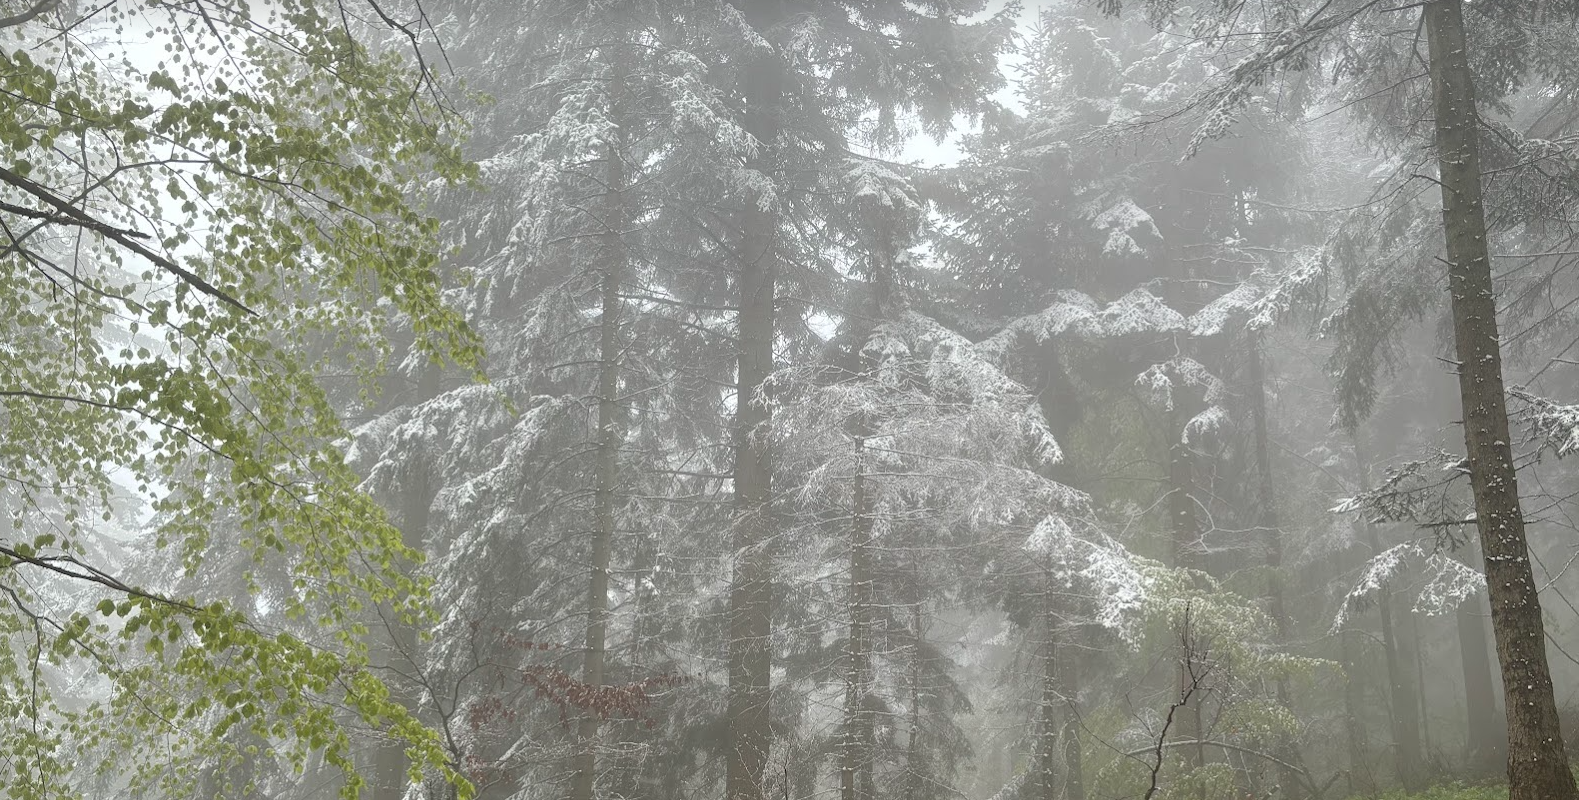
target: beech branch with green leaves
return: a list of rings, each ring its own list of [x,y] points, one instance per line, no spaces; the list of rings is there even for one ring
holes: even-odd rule
[[[434,733],[421,725],[368,668],[359,610],[383,603],[411,621],[427,617],[426,587],[407,566],[417,559],[341,457],[346,434],[325,387],[331,373],[369,398],[393,348],[384,336],[394,322],[415,331],[421,353],[476,371],[480,347],[462,319],[440,300],[436,221],[406,199],[416,184],[464,183],[473,172],[454,146],[460,131],[422,52],[436,47],[420,10],[365,3],[128,0],[86,7],[48,1],[0,4],[0,501],[7,524],[0,536],[0,624],[12,645],[0,657],[0,704],[14,722],[0,731],[0,793],[27,799],[77,795],[91,762],[101,789],[195,795],[195,763],[271,758],[298,772],[321,763],[343,770],[342,797],[360,791],[346,728],[353,720],[406,741],[413,775],[438,773],[469,793]],[[203,596],[205,551],[214,530],[238,531],[256,567],[287,570],[291,592],[253,595],[251,604],[220,591]],[[265,752],[243,752],[226,730],[248,728]],[[378,47],[381,35],[407,46]]]

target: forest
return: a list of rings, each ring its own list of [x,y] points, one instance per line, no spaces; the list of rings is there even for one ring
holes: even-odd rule
[[[1579,301],[1579,0],[0,0],[0,632],[0,796],[14,800],[356,800],[1579,800]]]

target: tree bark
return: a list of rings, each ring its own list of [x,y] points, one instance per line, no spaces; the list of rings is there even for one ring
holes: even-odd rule
[[[770,699],[773,605],[771,591],[773,561],[770,546],[774,529],[772,502],[772,452],[765,432],[771,414],[760,393],[773,368],[778,215],[765,191],[754,191],[743,199],[737,242],[739,306],[737,312],[738,358],[733,481],[736,518],[732,542],[735,560],[729,596],[729,611],[726,800],[761,800],[771,740]],[[747,166],[771,176],[771,151],[778,137],[785,82],[784,69],[776,51],[766,51],[745,68],[740,85],[745,102],[743,127],[757,140],[764,153]],[[785,12],[780,1],[736,2],[738,8],[762,32],[769,32]]]
[[[1434,101],[1436,142],[1451,300],[1466,447],[1490,599],[1493,629],[1506,698],[1510,800],[1574,800],[1579,794],[1565,754],[1546,651],[1541,606],[1532,571],[1511,450],[1496,307],[1484,214],[1478,146],[1478,113],[1461,0],[1433,0],[1424,6]]]
[[[599,346],[594,509],[586,607],[587,618],[581,681],[595,691],[605,683],[609,574],[616,520],[615,509],[618,474],[618,457],[622,442],[618,418],[621,363],[623,302],[619,293],[627,271],[627,255],[623,239],[628,224],[622,147],[613,141],[605,146],[604,163],[605,198],[602,225],[599,281],[601,312],[599,324]],[[571,800],[592,800],[595,792],[596,756],[599,716],[596,710],[583,709],[577,728],[578,750],[570,795]]]
[[[1057,785],[1056,773],[1058,765],[1053,756],[1059,725],[1063,739],[1064,797],[1068,800],[1085,800],[1081,745],[1079,735],[1080,723],[1076,701],[1078,682],[1075,657],[1059,644],[1058,604],[1069,600],[1060,598],[1056,583],[1048,576],[1049,595],[1044,610],[1048,639],[1044,648],[1043,702],[1046,754],[1037,766],[1040,773],[1032,778],[1033,784],[1043,787],[1046,797],[1053,798]],[[1066,448],[1080,410],[1078,394],[1066,371],[1056,343],[1040,343],[1038,354],[1037,395],[1039,406],[1057,442]],[[1047,468],[1047,476],[1066,485],[1074,485],[1077,481],[1070,453],[1066,450],[1064,460]],[[1078,604],[1071,613],[1081,614]]]
[[[926,791],[927,771],[924,764],[926,753],[924,746],[925,736],[922,719],[924,668],[924,648],[926,640],[926,631],[921,573],[918,562],[912,561],[910,568],[910,631],[913,641],[909,665],[909,705],[907,713],[907,735],[906,776],[903,797],[919,798],[936,793]]]
[[[1432,746],[1430,735],[1429,706],[1427,698],[1426,677],[1424,665],[1424,645],[1420,631],[1420,616],[1411,612],[1408,616],[1410,624],[1410,634],[1405,652],[1412,661],[1415,670],[1414,683],[1419,713],[1419,730],[1422,757],[1431,752]]]

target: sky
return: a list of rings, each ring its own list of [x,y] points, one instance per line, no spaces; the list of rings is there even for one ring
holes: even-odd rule
[[[909,141],[896,160],[904,162],[916,162],[923,166],[935,167],[952,165],[958,162],[962,155],[959,147],[962,136],[972,132],[970,121],[962,118],[957,120],[955,130],[944,142],[936,142],[926,135],[915,136]],[[1037,12],[1044,4],[1036,0],[1024,0],[1019,25],[1021,36],[1027,35]],[[1013,53],[1000,56],[1000,66],[1006,77],[1012,79],[1014,70],[1022,60],[1018,55]],[[994,96],[994,100],[1012,108],[1018,108],[1019,104],[1011,89],[1006,87]],[[989,7],[988,14],[996,14],[1006,6],[1011,0],[994,0]]]

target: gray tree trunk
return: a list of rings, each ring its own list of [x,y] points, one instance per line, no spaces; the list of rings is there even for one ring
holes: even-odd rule
[[[430,522],[432,501],[435,493],[426,459],[413,459],[406,464],[400,487],[402,494],[399,511],[403,546],[422,551]],[[377,746],[371,796],[373,800],[401,800],[407,787],[409,762],[403,740],[382,740]],[[409,674],[419,658],[416,632],[385,607],[381,613],[386,638],[382,645],[384,662],[397,666],[398,672]],[[437,365],[430,364],[422,367],[411,405],[418,405],[438,397],[442,387],[442,372]],[[390,688],[393,696],[415,711],[416,702],[412,687],[392,684]]]
[[[1279,644],[1286,645],[1292,638],[1292,623],[1286,608],[1283,587],[1281,525],[1271,464],[1267,382],[1260,334],[1251,333],[1248,352],[1254,434],[1254,449],[1257,478],[1258,525],[1262,534],[1268,578],[1266,588],[1268,613],[1276,625]],[[1279,777],[1282,796],[1296,800],[1304,795],[1302,777],[1288,767],[1279,766]],[[1278,757],[1289,764],[1295,763],[1299,757],[1293,742],[1285,734],[1274,742]],[[1287,678],[1279,675],[1275,687],[1277,701],[1286,708],[1292,709],[1292,692]]]
[[[772,451],[765,433],[771,414],[759,391],[773,369],[778,220],[776,209],[764,208],[763,197],[745,197],[738,228],[737,390],[734,435],[734,485],[735,527],[732,541],[735,560],[728,601],[728,666],[726,800],[761,800],[771,740],[770,693],[772,659],[772,555],[769,548],[774,530],[772,503]],[[742,71],[741,89],[747,103],[743,127],[769,152],[779,136],[785,83],[784,68],[777,51],[764,51]],[[760,31],[769,32],[787,13],[782,0],[733,0],[744,16]],[[771,176],[773,159],[766,153],[747,166]]]
[[[859,436],[855,440],[855,468],[849,548],[849,582],[847,608],[849,623],[847,638],[846,692],[844,701],[840,766],[840,800],[870,800],[874,797],[873,776],[873,738],[875,726],[868,700],[871,678],[872,583],[871,546],[873,498],[869,495],[865,439]]]
[[[1345,681],[1345,731],[1347,735],[1347,748],[1350,792],[1354,794],[1373,794],[1376,789],[1369,757],[1369,737],[1364,723],[1362,710],[1365,704],[1361,667],[1360,630],[1346,629],[1340,634]]]
[[[625,195],[627,182],[621,145],[608,143],[604,155],[605,196],[603,206],[599,279],[600,304],[594,508],[586,607],[587,618],[581,681],[596,692],[605,682],[609,574],[615,532],[619,451],[622,445],[618,416],[623,337],[623,303],[619,292],[626,275],[628,258],[623,237],[629,224]],[[570,800],[592,800],[595,793],[597,737],[600,725],[598,709],[583,709],[577,727],[578,750]]]

